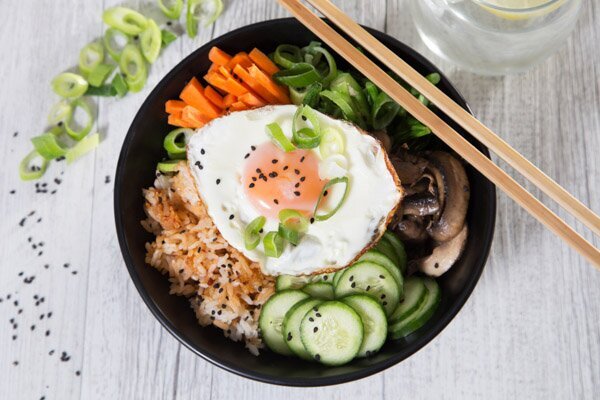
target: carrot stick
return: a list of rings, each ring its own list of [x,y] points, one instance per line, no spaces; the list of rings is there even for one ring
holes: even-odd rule
[[[215,46],[214,47],[213,46],[209,52],[209,53],[208,57],[210,61],[220,66],[222,66],[226,65],[231,61],[232,57],[228,54],[222,50]]]
[[[219,66],[218,72],[224,77],[228,79],[229,78],[233,78],[233,77],[228,69],[222,66],[220,68]]]
[[[221,109],[227,108],[226,107],[223,98],[218,92],[209,85],[207,85],[204,90],[204,95],[215,105]]]
[[[239,111],[246,110],[250,107],[244,103],[240,101],[233,103],[230,108],[230,109],[234,111]]]
[[[172,114],[177,112],[181,113],[181,112],[186,105],[185,102],[177,100],[168,100],[165,104],[165,110],[168,114]]]
[[[214,63],[212,63],[207,73],[217,72],[220,66]]]
[[[262,86],[269,91],[269,93],[276,97],[280,103],[285,104],[289,104],[290,100],[288,95],[285,89],[279,86],[267,75],[255,65],[252,65],[249,70],[251,76]]]
[[[204,79],[213,86],[224,91],[224,92],[233,94],[239,96],[244,94],[248,91],[238,82],[232,78],[225,78],[220,74],[212,73],[205,75]]]
[[[252,64],[253,63],[246,52],[240,52],[235,55],[226,66],[229,71],[233,70],[236,65],[240,65],[245,68],[249,68]]]
[[[254,48],[249,54],[249,58],[261,69],[268,74],[272,75],[280,70],[270,58],[257,48]]]
[[[181,118],[183,122],[192,126],[195,128],[199,128],[205,125],[210,119],[204,116],[200,111],[195,108],[191,106],[187,106],[183,109]]]
[[[224,96],[223,101],[225,105],[226,108],[230,107],[232,104],[238,101],[236,96],[235,96],[231,94],[226,94],[228,95]]]
[[[250,92],[247,93],[239,97],[239,100],[251,107],[261,107],[266,105],[266,103],[262,99]]]
[[[196,78],[194,77],[186,86],[180,94],[180,98],[190,105],[194,107],[203,114],[211,119],[215,118],[221,115],[221,110],[207,99],[203,92],[205,91],[202,86]]]
[[[233,73],[237,76],[255,92],[261,97],[266,100],[267,104],[279,104],[280,102],[277,97],[273,95],[265,88],[258,83],[255,79],[251,77],[250,73],[239,64],[234,67]]]
[[[185,128],[192,128],[194,127],[190,125],[185,122],[179,117],[173,114],[172,114],[168,116],[168,124],[173,126]]]

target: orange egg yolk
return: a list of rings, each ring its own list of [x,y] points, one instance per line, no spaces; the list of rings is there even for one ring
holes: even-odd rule
[[[258,212],[268,218],[277,219],[279,211],[283,209],[295,209],[308,215],[313,212],[319,196],[327,180],[320,180],[318,168],[319,158],[310,151],[299,149],[286,153],[270,141],[253,148],[246,159],[242,179],[242,183],[247,197]]]

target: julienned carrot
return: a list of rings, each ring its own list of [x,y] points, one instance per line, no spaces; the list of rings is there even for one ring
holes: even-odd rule
[[[227,93],[230,93],[237,96],[240,96],[246,93],[247,91],[244,87],[232,78],[224,78],[221,74],[215,73],[210,73],[212,74],[207,74],[204,78],[208,83],[217,88]]]
[[[232,78],[233,80],[233,76],[227,68],[220,66],[222,67],[219,67],[218,71],[223,77],[228,78]]]
[[[228,54],[222,50],[215,46],[213,46],[209,52],[209,53],[208,57],[210,61],[217,65],[221,66],[225,66],[226,65],[231,61],[232,57]]]
[[[228,70],[232,71],[236,65],[240,65],[245,68],[249,68],[252,64],[253,63],[248,54],[244,52],[240,52],[235,55],[226,66]]]
[[[255,92],[261,97],[266,100],[270,104],[279,104],[280,102],[277,97],[273,95],[265,88],[261,85],[254,79],[251,77],[249,72],[240,65],[236,65],[233,71],[233,73],[237,76]]]
[[[274,62],[269,59],[270,58],[257,48],[254,48],[249,54],[249,58],[261,69],[265,72],[270,75],[274,74],[280,70]]]
[[[214,63],[213,62],[209,68],[207,73],[217,72],[220,66]]]
[[[257,96],[250,92],[247,93],[239,97],[239,100],[251,107],[262,107],[266,105],[265,101],[261,99]]]
[[[165,104],[165,110],[168,114],[172,114],[177,112],[181,113],[181,112],[186,105],[186,103],[182,101],[176,100],[168,100]]]
[[[238,101],[236,96],[235,96],[231,94],[226,94],[228,95],[224,96],[223,101],[226,107],[227,108],[231,106],[234,103]]]
[[[269,92],[278,99],[280,103],[285,104],[289,104],[290,100],[288,95],[283,87],[278,86],[273,80],[255,65],[252,65],[249,70],[251,77],[257,80],[259,84],[269,91]]]
[[[240,101],[233,103],[230,108],[234,111],[241,111],[249,109],[248,105]]]
[[[194,77],[186,86],[179,96],[185,103],[194,107],[207,117],[211,119],[215,118],[221,115],[221,110],[209,101],[204,94],[204,89],[198,80]]]
[[[221,109],[225,109],[226,107],[222,96],[214,89],[209,85],[207,85],[204,90],[204,93],[207,98],[215,105]]]
[[[204,116],[200,111],[195,108],[191,106],[187,106],[183,109],[181,119],[186,123],[193,126],[195,128],[199,128],[203,126],[211,120],[211,119]]]
[[[185,128],[193,128],[193,126],[191,126],[185,122],[178,116],[174,114],[170,114],[168,117],[168,124],[174,126]]]

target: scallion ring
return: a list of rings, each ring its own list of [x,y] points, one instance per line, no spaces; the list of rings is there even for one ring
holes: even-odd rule
[[[296,46],[287,44],[282,44],[277,47],[274,53],[273,60],[274,58],[275,63],[279,65],[285,69],[290,69],[296,64],[302,62],[302,56],[300,48]]]
[[[171,19],[179,19],[183,8],[183,0],[167,0],[165,5],[165,0],[158,0],[158,5],[164,14],[166,16]]]
[[[170,31],[166,30],[162,29],[164,30],[161,30],[161,36],[162,48],[166,47],[171,43],[177,39],[177,35]]]
[[[111,83],[111,85],[115,90],[117,96],[122,97],[126,94],[129,90],[128,86],[122,74],[118,73],[117,73],[114,77]]]
[[[52,88],[55,93],[63,98],[74,99],[78,98],[84,95],[89,85],[87,81],[82,76],[72,73],[67,72],[60,74],[53,79],[51,83]]]
[[[45,172],[48,166],[49,161],[44,158],[35,150],[26,155],[20,163],[19,166],[19,174],[21,179],[25,181],[39,179]],[[31,166],[32,162],[38,158],[42,160],[42,161],[40,166]]]
[[[131,9],[124,7],[114,7],[106,10],[103,14],[102,19],[107,25],[120,31],[128,35],[138,35],[146,28],[148,21],[143,15]]]
[[[186,21],[186,29],[189,37],[193,38],[196,37],[198,29],[198,22],[201,21],[205,27],[215,22],[222,12],[223,10],[223,4],[222,0],[188,0],[187,4]]]
[[[157,170],[162,173],[172,173],[178,170],[178,163],[182,161],[178,160],[167,160],[165,161],[159,162],[157,165]]]
[[[319,119],[315,111],[309,105],[299,106],[293,118],[292,124],[293,142],[297,147],[307,149],[316,147],[319,145],[321,138],[321,131]],[[300,128],[301,121],[308,121],[313,126],[308,128],[308,126]]]
[[[66,150],[57,142],[57,138],[55,134],[51,133],[44,133],[44,134],[31,138],[31,141],[35,149],[44,159],[49,160],[55,159],[65,155]]]
[[[297,88],[305,87],[321,80],[321,76],[313,64],[305,63],[297,63],[289,69],[280,70],[273,75],[275,81],[286,86]]]
[[[85,137],[91,130],[94,121],[93,118],[91,109],[87,102],[80,99],[77,99],[71,103],[72,110],[71,114],[65,123],[64,126],[67,133],[73,139],[78,141]],[[87,120],[82,128],[78,130],[73,126],[76,113],[77,109],[81,109],[84,113]]]
[[[318,54],[322,54],[324,56],[327,63],[327,74],[322,78],[322,82],[323,86],[326,86],[337,77],[337,66],[334,58],[329,51],[320,46],[316,46],[312,48],[312,52],[314,52]]]
[[[147,70],[145,61],[139,49],[134,44],[127,44],[123,50],[119,62],[119,66],[122,72],[125,76],[125,81],[126,81],[130,91],[135,93],[141,91],[145,85],[147,77]]]
[[[177,155],[186,153],[186,147],[189,137],[193,134],[193,130],[186,128],[180,128],[172,131],[166,136],[163,142],[163,145],[166,151],[171,155]]]
[[[384,92],[380,92],[374,102],[372,108],[372,122],[373,128],[377,130],[382,129],[388,126],[396,116],[400,110],[400,106],[385,93]]]
[[[253,220],[248,224],[244,230],[244,242],[246,250],[253,250],[259,245],[260,241],[260,232],[263,228],[266,222],[266,218],[263,216],[259,216]]]
[[[118,30],[113,28],[110,28],[106,30],[103,38],[103,42],[106,49],[110,56],[114,61],[118,62],[121,56],[121,54],[125,46],[127,46],[131,41],[130,37]]]
[[[98,146],[100,142],[100,137],[98,133],[94,133],[84,138],[72,147],[66,151],[65,157],[68,164],[70,164],[79,158],[83,156]]]
[[[276,258],[280,257],[283,252],[285,246],[285,242],[283,237],[276,231],[272,231],[267,233],[263,239],[263,243],[265,255],[268,257]]]
[[[341,132],[337,128],[331,127],[326,127],[322,132],[322,136],[321,141],[319,146],[319,150],[322,158],[325,159],[333,155],[339,154],[343,154],[345,150],[344,138]]]
[[[320,93],[320,96],[325,98],[332,102],[336,106],[340,109],[344,118],[352,122],[356,123],[358,122],[358,118],[351,105],[351,102],[349,96],[336,92],[329,90],[325,90]]]
[[[48,116],[47,120],[49,125],[53,125],[64,124],[69,118],[72,112],[72,107],[69,101],[63,99],[53,105]]]
[[[374,85],[371,81],[367,81],[365,84],[365,89],[367,96],[368,100],[372,106],[375,102],[379,94],[379,90],[376,85]]]
[[[97,88],[102,86],[106,80],[113,71],[114,67],[113,65],[105,64],[100,63],[89,73],[88,80],[90,85]]]
[[[279,218],[280,222],[279,229],[279,234],[285,239],[294,245],[298,244],[303,234],[307,232],[309,226],[309,222],[307,218],[297,210],[289,209],[284,209],[279,212]]]
[[[330,180],[325,184],[320,194],[316,204],[314,212],[314,216],[315,220],[319,221],[323,221],[328,219],[334,215],[342,206],[346,198],[349,191],[349,181],[348,177],[338,177]],[[326,196],[328,189],[337,184],[345,184],[344,192],[343,196],[337,204],[332,210],[325,214],[317,214],[321,201]]]
[[[148,18],[148,23],[146,28],[140,35],[140,45],[142,53],[146,60],[151,64],[155,62],[159,55],[162,44],[162,35],[160,29],[154,20]]]
[[[102,63],[104,59],[104,48],[102,44],[98,42],[93,42],[88,44],[80,51],[79,58],[79,68],[82,73],[87,75],[98,65]]]
[[[286,137],[279,124],[275,123],[270,123],[266,127],[267,134],[277,146],[286,152],[290,152],[296,149],[290,140]]]
[[[303,104],[312,107],[317,107],[319,98],[319,93],[323,90],[323,86],[320,82],[316,82],[303,89],[300,89],[291,87],[289,88],[290,92],[290,97],[293,103],[297,105]]]

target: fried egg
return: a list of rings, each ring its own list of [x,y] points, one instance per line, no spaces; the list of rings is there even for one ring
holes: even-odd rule
[[[260,264],[262,271],[269,275],[307,275],[340,269],[349,265],[381,237],[402,196],[399,180],[380,143],[375,139],[351,124],[316,112],[321,128],[336,129],[343,141],[333,153],[321,151],[319,147],[286,152],[276,145],[267,133],[266,126],[274,122],[278,123],[287,137],[292,138],[292,120],[298,106],[282,105],[237,112],[211,121],[190,138],[187,152],[189,164],[194,176],[197,189],[213,221],[225,240],[249,259]],[[266,222],[261,233],[278,230],[279,222],[278,213],[284,209],[297,210],[311,220],[308,229],[297,245],[287,243],[279,257],[266,257],[262,241],[255,249],[247,250],[244,240],[244,230],[249,223],[259,216],[265,216]],[[318,211],[319,215],[332,210],[341,202],[341,207],[328,219],[320,221],[313,218],[318,199],[323,194]],[[348,192],[342,202],[345,186],[338,184],[323,190],[328,181],[338,177],[348,177]]]

